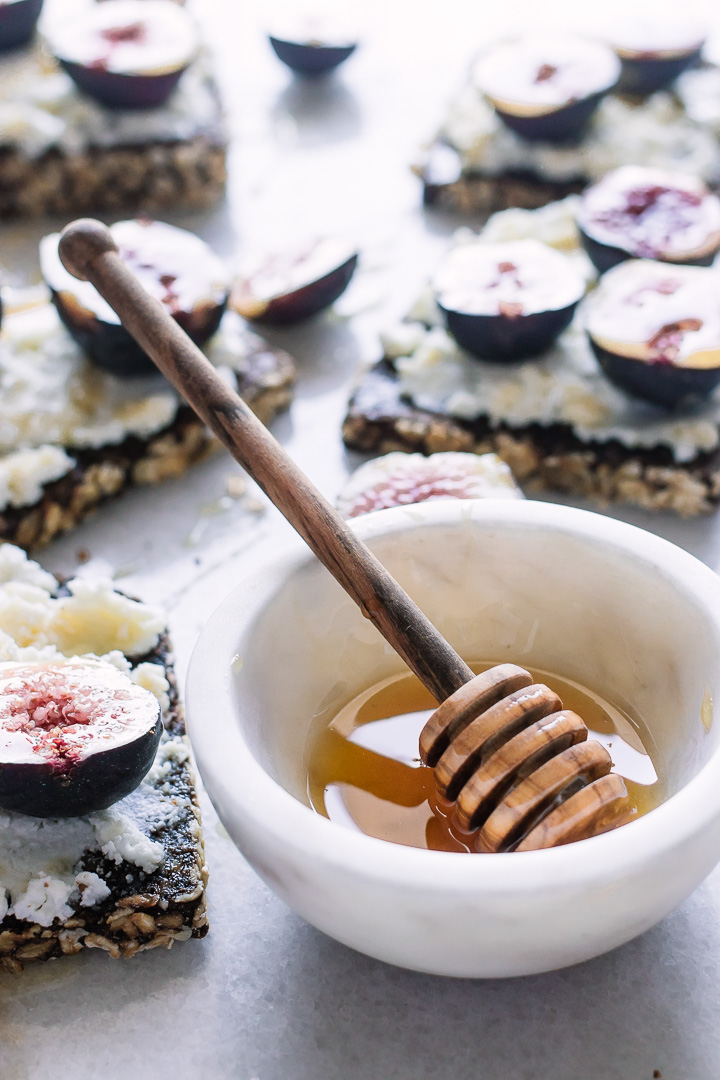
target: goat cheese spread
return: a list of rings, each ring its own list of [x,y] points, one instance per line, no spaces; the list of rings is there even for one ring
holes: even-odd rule
[[[393,358],[402,394],[420,408],[470,421],[482,416],[494,426],[569,425],[578,438],[587,442],[618,441],[631,448],[669,447],[677,463],[688,463],[700,453],[714,450],[720,443],[720,392],[685,413],[671,414],[661,408],[626,396],[605,378],[589,346],[584,329],[582,303],[573,323],[544,355],[524,362],[498,363],[476,360],[463,351],[447,333],[430,291],[421,295],[406,321],[381,336],[385,356]],[[480,234],[480,240],[498,241],[526,237],[544,240],[573,258],[584,259],[573,223],[577,196],[533,211],[510,210],[494,215]],[[468,230],[462,230],[455,242],[467,241]],[[718,268],[718,290],[720,295],[720,272]]]

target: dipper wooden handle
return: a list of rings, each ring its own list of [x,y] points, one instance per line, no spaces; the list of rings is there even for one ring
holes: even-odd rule
[[[60,239],[60,258],[72,275],[91,282],[157,366],[276,505],[356,603],[441,704],[425,726],[420,739],[421,757],[433,767],[440,794],[456,803],[454,813],[461,828],[478,830],[477,850],[498,851],[555,846],[613,829],[637,813],[620,776],[610,775],[611,757],[598,742],[586,742],[588,730],[579,717],[562,710],[562,703],[548,687],[533,685],[529,672],[506,663],[476,676],[307,478],[237,394],[224,381],[159,302],[150,297],[124,265],[107,227],[87,218],[67,226]]]
[[[67,270],[81,280],[90,281],[155,364],[290,522],[321,561],[440,703],[473,677],[473,672],[313,485],[235,391],[226,384],[209,361],[171,317],[161,303],[150,297],[120,259],[118,250],[106,225],[91,219],[83,219],[67,225],[60,238],[59,255]]]

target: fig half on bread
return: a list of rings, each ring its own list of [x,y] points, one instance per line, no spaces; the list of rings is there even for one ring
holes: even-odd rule
[[[705,28],[684,13],[682,18],[669,19],[663,11],[655,11],[652,16],[626,15],[617,21],[610,34],[610,42],[622,65],[619,90],[624,93],[644,96],[668,88],[686,69],[699,61],[706,36]]]
[[[538,355],[547,349],[570,323],[577,305],[585,292],[585,280],[570,260],[554,249],[533,238],[491,244],[480,241],[457,245],[437,270],[433,283],[437,303],[449,332],[461,346],[477,357],[490,361],[517,360]]]
[[[352,474],[337,498],[338,511],[346,518],[353,518],[362,514],[397,506],[405,506],[431,500],[452,498],[473,499],[490,497],[499,498],[522,498],[522,493],[516,484],[510,468],[493,453],[480,454],[448,451],[427,455],[395,451],[364,463]]]
[[[358,253],[349,243],[338,239],[324,238],[300,247],[273,254],[265,258],[247,272],[240,275],[233,290],[231,303],[235,310],[248,321],[269,325],[288,325],[313,316],[331,305],[347,288],[357,266]]]
[[[230,290],[230,276],[223,263],[200,238],[189,232],[161,222],[139,219],[115,223],[110,229],[121,255],[149,293],[163,304],[196,344],[203,346],[217,330],[226,307]],[[119,376],[133,376],[157,371],[155,365],[121,324],[117,315],[89,282],[79,281],[64,268],[58,256],[59,234],[49,234],[40,243],[40,263],[42,272],[61,320],[77,343],[97,366]],[[109,7],[120,0],[110,0]]]
[[[335,69],[352,55],[357,46],[355,31],[342,16],[335,13],[294,15],[289,10],[276,24],[268,35],[270,43],[277,57],[295,73],[310,77],[324,75]]]
[[[5,0],[0,6],[0,52],[15,48],[28,42],[32,37],[39,17],[43,7],[43,0]]]
[[[112,2],[90,4],[62,16],[58,14],[45,30],[48,45],[60,64],[81,90],[109,108],[149,108],[161,106],[171,95],[183,73],[195,57],[199,46],[197,30],[189,14],[173,0],[112,0]]]
[[[605,94],[615,86],[620,74],[620,63],[613,51],[602,43],[574,37],[548,35],[523,38],[497,46],[483,55],[475,66],[474,81],[505,125],[527,140],[554,142],[571,142],[580,139]]]
[[[591,346],[604,372],[613,383],[631,395],[668,408],[687,405],[709,395],[720,382],[720,274],[712,268],[667,265],[649,260],[630,260],[608,271],[588,300],[586,310],[586,329]]]
[[[47,663],[0,662],[0,808],[6,811],[42,817],[80,816],[102,810],[129,794],[140,784],[153,762],[162,731],[160,708],[157,698],[107,661],[83,657]]]
[[[356,43],[339,45],[327,44],[321,41],[310,41],[304,42],[287,40],[269,34],[269,41],[277,57],[294,72],[307,76],[318,76],[329,73],[350,57],[357,47]]]
[[[611,170],[602,180],[586,189],[580,198],[577,214],[577,223],[582,244],[600,274],[628,258],[647,258],[675,264],[709,266],[720,248],[720,201],[700,179],[684,173],[630,165]]]

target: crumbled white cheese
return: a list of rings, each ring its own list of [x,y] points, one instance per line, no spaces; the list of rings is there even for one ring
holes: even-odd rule
[[[76,875],[75,880],[80,896],[80,905],[83,907],[90,907],[101,902],[109,896],[111,891],[107,885],[97,874],[87,871],[82,871]]]
[[[76,578],[67,583],[71,596],[57,599],[48,624],[49,641],[54,644],[67,656],[92,652],[101,655],[118,649],[127,656],[140,656],[154,647],[165,626],[165,618],[161,609],[131,599],[116,591],[112,582],[107,579],[91,579]]]
[[[413,354],[423,343],[427,331],[422,322],[407,321],[398,324],[387,331],[381,332],[380,337],[384,356],[392,359]],[[431,310],[431,318],[435,318],[435,312]]]
[[[168,692],[170,687],[161,665],[150,662],[144,662],[130,671],[130,677],[136,683],[154,694],[160,704],[163,714],[167,711],[169,704]]]
[[[48,926],[56,919],[64,920],[72,915],[73,910],[68,902],[75,890],[75,881],[69,883],[55,877],[31,878],[25,891],[14,903],[11,912],[16,918]]]
[[[36,818],[0,812],[0,909],[4,900],[8,913],[48,927],[55,918],[65,919],[72,913],[68,903],[76,891],[75,868],[85,850],[90,850],[96,846],[92,827],[86,819],[77,818],[60,821]]]
[[[177,395],[157,377],[119,379],[90,364],[62,326],[53,305],[47,303],[29,309],[10,312],[4,319],[0,336],[0,453],[11,454],[19,448],[38,447],[53,443],[66,447],[96,447],[120,443],[129,435],[145,437],[169,425],[177,412]]]
[[[161,610],[131,599],[115,591],[109,579],[75,579],[68,584],[71,596],[52,597],[43,588],[21,582],[7,582],[0,589],[0,629],[23,649],[44,650],[47,646],[67,656],[82,655],[92,653],[100,656],[118,650],[127,656],[140,656],[155,646],[165,623]],[[29,654],[17,658],[30,659]]]
[[[668,94],[654,94],[641,105],[631,105],[611,95],[603,100],[585,137],[576,146],[526,141],[503,124],[475,86],[468,84],[453,101],[440,135],[458,150],[465,166],[492,176],[512,171],[532,171],[543,179],[561,182],[579,179],[597,179],[617,166],[641,162],[645,165],[691,172],[713,183],[720,169],[720,151],[712,124],[704,128],[688,118]]]
[[[690,119],[698,124],[714,130],[720,136],[720,67],[712,66],[688,70],[675,82],[674,89]]]
[[[582,274],[587,282],[593,282],[597,275],[592,263],[581,247],[576,222],[576,213],[581,196],[572,195],[534,210],[512,208],[493,214],[477,238],[484,242],[495,243],[533,238],[561,252],[571,259],[576,270]],[[463,230],[463,234],[453,236],[453,242],[468,243],[467,230]],[[474,239],[471,232],[470,240]]]
[[[29,559],[26,552],[11,543],[1,543],[0,548],[0,586],[11,581],[32,585],[41,589],[48,593],[55,593],[57,586],[56,579],[49,573],[44,570],[35,562]]]
[[[44,485],[61,478],[69,473],[75,465],[75,461],[62,447],[44,445],[40,447],[18,451],[0,459],[0,509],[10,506],[17,507],[31,505],[41,499]]]
[[[160,843],[152,840],[142,832],[134,822],[120,811],[121,802],[104,811],[89,816],[88,820],[93,824],[95,836],[100,848],[107,858],[117,863],[127,861],[140,867],[145,873],[150,873],[157,869],[163,860],[164,850]]]
[[[493,214],[479,234],[480,239],[493,243],[532,237],[558,250],[575,253],[580,243],[576,224],[576,212],[581,200],[579,195],[570,195],[563,199],[552,202],[534,210],[530,210],[514,207]],[[455,234],[452,241],[466,242],[474,238],[472,230],[462,229]]]
[[[163,861],[163,846],[144,835],[127,814],[132,812],[133,795],[108,810],[85,818],[47,819],[0,812],[0,920],[7,914],[48,927],[56,919],[64,920],[73,914],[73,902],[88,907],[103,900],[111,893],[98,874],[77,870],[77,866],[85,852],[101,850],[112,860],[130,862],[149,874]],[[161,815],[162,797],[156,793],[155,798]]]
[[[189,758],[189,751],[187,743],[180,739],[168,736],[167,732],[163,734],[154,763],[145,778],[145,784],[154,785],[167,778],[176,764],[184,764]]]

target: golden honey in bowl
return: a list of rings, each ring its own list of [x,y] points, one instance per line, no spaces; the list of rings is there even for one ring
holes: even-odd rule
[[[310,749],[308,769],[308,798],[314,810],[343,825],[384,840],[426,849],[462,852],[475,852],[474,834],[463,831],[453,818],[453,806],[438,796],[433,769],[421,763],[418,748],[419,734],[437,704],[415,676],[409,673],[384,679],[350,700],[316,736]],[[652,741],[642,719],[576,682],[529,667],[534,681],[547,684],[562,700],[565,708],[578,713],[589,727],[589,737],[606,746],[613,760],[613,771],[621,775],[641,815],[662,802],[663,790],[652,760]],[[493,666],[490,662],[470,665],[476,673]]]

